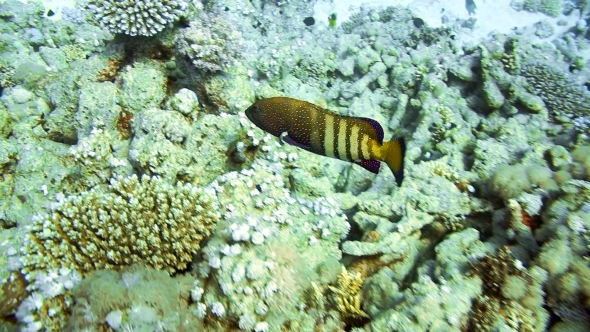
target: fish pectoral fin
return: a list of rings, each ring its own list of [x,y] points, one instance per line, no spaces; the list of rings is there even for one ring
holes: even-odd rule
[[[375,174],[379,173],[380,166],[380,162],[376,160],[361,160],[359,161],[355,161],[354,163],[358,165]]]
[[[282,141],[286,143],[297,147],[302,149],[310,151],[311,150],[311,146],[310,146],[300,143],[289,137],[287,132],[284,132],[280,137]]]

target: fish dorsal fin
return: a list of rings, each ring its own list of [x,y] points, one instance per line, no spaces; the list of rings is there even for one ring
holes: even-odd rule
[[[367,123],[374,129],[377,136],[377,139],[380,144],[384,143],[383,142],[384,136],[384,132],[382,127],[379,123],[378,121],[368,118],[360,117],[356,119],[363,121]]]
[[[375,174],[377,174],[379,171],[380,166],[380,162],[376,160],[362,160],[358,161],[353,162],[358,165]]]

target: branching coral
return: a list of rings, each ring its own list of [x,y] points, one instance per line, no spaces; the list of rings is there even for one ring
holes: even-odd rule
[[[150,36],[157,33],[178,19],[187,6],[187,2],[182,0],[177,1],[173,0],[155,1],[149,0],[138,1],[122,0],[93,0],[93,5],[89,6],[95,17],[101,25],[113,33],[121,33],[133,36],[137,35]]]
[[[134,263],[143,262],[152,267],[174,272],[185,268],[199,248],[200,241],[209,234],[212,227],[220,217],[212,197],[200,188],[189,184],[180,184],[172,185],[157,177],[143,176],[140,181],[135,175],[127,178],[113,179],[107,188],[99,188],[66,198],[55,207],[49,215],[36,216],[34,224],[25,244],[24,255],[25,270],[67,267],[82,273],[87,273],[97,269],[117,269]]]
[[[360,293],[363,283],[363,279],[359,273],[352,272],[348,272],[344,266],[343,266],[337,280],[337,287],[330,286],[329,288],[333,293],[337,308],[344,317],[348,319],[360,319],[368,317],[366,313],[361,308],[360,304],[361,300]]]

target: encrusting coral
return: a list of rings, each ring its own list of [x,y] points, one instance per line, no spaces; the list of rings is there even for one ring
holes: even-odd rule
[[[193,283],[191,275],[171,277],[167,272],[147,268],[141,265],[134,265],[124,268],[118,272],[107,270],[99,270],[90,274],[72,290],[73,295],[71,312],[64,330],[75,331],[97,331],[102,330],[131,331],[203,331],[199,323],[197,317],[188,311],[190,292]]]
[[[174,272],[185,268],[199,248],[200,241],[210,234],[211,229],[220,217],[213,197],[200,188],[189,184],[180,184],[172,185],[157,177],[144,176],[140,179],[134,175],[129,177],[113,179],[107,188],[97,188],[80,194],[67,197],[57,204],[48,215],[37,216],[25,244],[23,259],[25,270],[29,271],[65,267],[73,269],[83,274],[100,269],[116,269],[135,263],[142,262],[153,268]]]
[[[494,254],[488,254],[472,266],[471,274],[478,275],[482,278],[483,284],[482,293],[475,301],[472,308],[472,314],[469,322],[470,328],[480,331],[493,331],[499,329],[506,329],[522,331],[541,331],[546,329],[549,318],[549,313],[544,307],[544,296],[543,285],[547,277],[547,272],[538,266],[524,267],[521,261],[514,259],[509,247],[502,247]]]

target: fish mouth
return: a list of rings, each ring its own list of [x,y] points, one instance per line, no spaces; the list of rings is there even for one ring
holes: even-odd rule
[[[256,105],[252,105],[245,110],[245,113],[247,117],[250,121],[255,122],[258,108]]]

